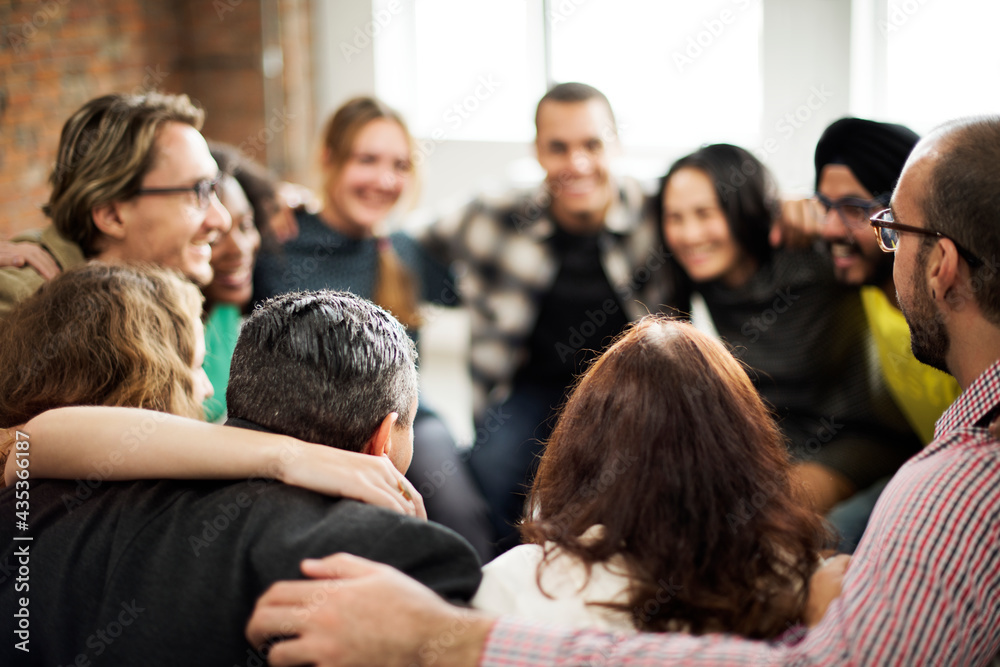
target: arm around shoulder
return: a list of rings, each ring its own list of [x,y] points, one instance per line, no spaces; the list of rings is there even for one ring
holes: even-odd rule
[[[426,517],[420,496],[388,460],[301,441],[286,436],[212,424],[139,408],[77,406],[52,409],[33,418],[22,429],[31,436],[33,478],[74,479],[96,473],[105,480],[166,479],[242,479],[260,477],[275,479],[326,494],[354,498],[406,514]],[[5,477],[12,480],[13,470],[6,470]],[[408,500],[401,490],[406,489],[413,500]]]
[[[6,318],[16,305],[30,296],[44,283],[45,279],[30,265],[17,267],[11,266],[0,268],[0,321]]]
[[[339,526],[342,536],[349,536],[350,547],[343,550],[365,558],[390,565],[408,575],[448,600],[465,603],[473,597],[481,581],[481,563],[475,551],[466,540],[451,530],[438,524],[425,522],[388,513],[379,508],[353,504],[352,526]],[[334,553],[330,550],[322,554]]]

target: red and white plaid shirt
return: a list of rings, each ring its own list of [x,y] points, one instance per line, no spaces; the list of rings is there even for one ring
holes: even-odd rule
[[[483,667],[547,665],[613,665],[637,667],[678,663],[704,665],[984,665],[1000,653],[1000,443],[990,437],[984,427],[1000,405],[1000,365],[997,361],[978,378],[938,420],[934,441],[900,469],[880,498],[846,576],[841,596],[831,604],[822,622],[798,641],[760,642],[722,635],[690,636],[671,634],[614,635],[594,631],[541,627],[506,617],[498,621],[491,632],[482,658]]]

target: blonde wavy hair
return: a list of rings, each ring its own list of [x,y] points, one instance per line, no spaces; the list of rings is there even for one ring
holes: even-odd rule
[[[195,401],[192,367],[195,357],[196,323],[201,311],[202,295],[197,288],[174,271],[149,265],[89,263],[52,279],[10,313],[0,334],[0,428],[12,428],[51,408],[75,405],[94,405],[139,407],[188,417],[203,418],[202,406]]]

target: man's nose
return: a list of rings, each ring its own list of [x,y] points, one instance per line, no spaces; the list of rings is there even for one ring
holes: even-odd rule
[[[845,226],[840,214],[835,208],[831,207],[826,212],[821,221],[820,230],[820,234],[822,238],[830,240],[842,239],[849,235],[847,227]]]
[[[571,156],[570,163],[573,171],[580,175],[588,175],[594,171],[594,163],[593,158],[590,154],[583,150],[577,150]]]
[[[206,224],[210,227],[218,230],[220,234],[226,234],[230,229],[232,224],[232,220],[229,213],[222,204],[217,195],[213,193],[210,198],[209,206],[206,212]]]

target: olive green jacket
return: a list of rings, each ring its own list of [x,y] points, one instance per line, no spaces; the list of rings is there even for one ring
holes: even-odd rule
[[[0,321],[6,318],[15,305],[35,292],[45,280],[32,266],[0,268]],[[11,239],[12,242],[31,242],[39,245],[50,253],[63,271],[82,265],[86,261],[80,246],[62,237],[52,225],[40,230],[31,230],[18,235]]]

